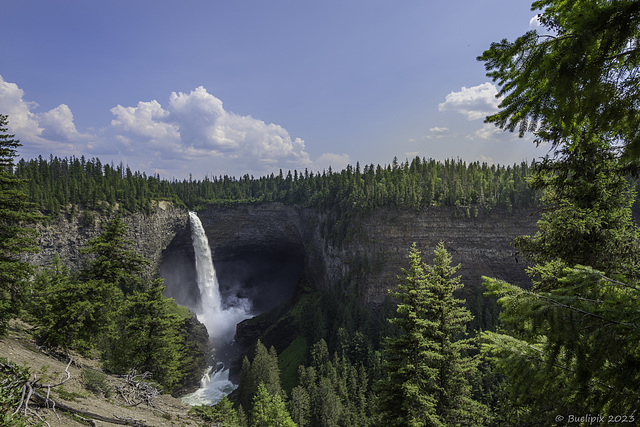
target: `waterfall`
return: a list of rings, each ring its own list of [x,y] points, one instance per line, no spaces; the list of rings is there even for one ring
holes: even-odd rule
[[[192,238],[196,261],[196,275],[201,298],[200,305],[196,313],[199,321],[203,323],[207,329],[214,352],[217,358],[215,369],[212,365],[208,368],[201,381],[201,388],[192,394],[184,397],[183,402],[194,405],[215,403],[237,387],[229,379],[229,372],[220,356],[231,345],[235,332],[235,326],[241,321],[251,317],[251,303],[246,299],[233,296],[224,301],[221,295],[219,285],[207,236],[200,220],[196,212],[189,212]]]
[[[192,233],[192,238],[196,260],[195,264],[196,266],[197,282],[201,297],[200,311],[204,313],[206,310],[212,313],[218,313],[222,311],[222,307],[218,281],[215,269],[213,264],[211,252],[208,240],[201,222],[196,212],[189,212],[190,221]]]

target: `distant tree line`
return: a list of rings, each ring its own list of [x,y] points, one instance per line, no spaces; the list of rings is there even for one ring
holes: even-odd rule
[[[398,162],[396,158],[388,165],[348,166],[340,172],[335,172],[330,168],[322,173],[290,171],[256,178],[246,175],[239,178],[228,176],[206,177],[201,180],[165,180],[158,175],[148,176],[143,172],[133,171],[122,163],[116,165],[82,157],[60,158],[52,157],[18,161],[14,174],[25,181],[25,191],[41,212],[55,217],[62,210],[73,213],[80,207],[92,210],[103,210],[118,204],[120,208],[130,212],[149,210],[154,200],[169,200],[196,210],[210,204],[226,204],[279,202],[323,209],[334,209],[341,213],[365,213],[379,207],[394,207],[418,210],[431,206],[463,207],[470,216],[477,215],[478,209],[499,207],[509,209],[532,206],[537,203],[537,198],[526,182],[532,165],[525,163],[505,167],[476,162],[467,163],[459,159],[440,161],[416,157],[412,161]]]
[[[88,160],[83,157],[59,158],[51,155],[48,160],[41,156],[37,159],[19,161],[15,168],[15,175],[26,181],[24,190],[39,210],[51,216],[59,215],[61,209],[74,213],[79,206],[92,210],[104,210],[117,204],[125,211],[133,212],[149,210],[152,200],[175,200],[175,193],[169,182],[158,177],[148,177],[145,173],[133,172],[123,165],[104,164],[97,158]]]

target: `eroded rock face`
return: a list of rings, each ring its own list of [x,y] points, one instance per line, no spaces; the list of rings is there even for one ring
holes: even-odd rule
[[[388,294],[388,289],[397,289],[398,277],[401,273],[400,267],[408,267],[408,255],[411,244],[415,242],[422,255],[423,262],[431,263],[436,245],[443,241],[455,264],[461,263],[460,275],[467,288],[480,286],[482,276],[494,277],[518,284],[526,284],[530,281],[524,271],[523,259],[518,260],[512,243],[515,237],[534,233],[537,217],[532,216],[530,211],[518,211],[511,213],[495,210],[490,213],[482,213],[476,218],[458,217],[450,208],[432,208],[419,213],[381,208],[362,221],[362,228],[355,238],[341,247],[326,246],[320,257],[325,259],[325,282],[334,282],[349,272],[356,277],[364,275],[360,296],[366,304],[379,305]],[[368,268],[368,273],[359,273]]]
[[[414,241],[422,252],[424,262],[430,262],[436,245],[441,239],[455,262],[463,264],[460,273],[467,287],[479,285],[482,276],[496,277],[515,283],[528,283],[522,260],[517,261],[512,243],[515,236],[534,233],[536,218],[527,211],[481,213],[477,218],[457,217],[450,208],[433,208],[419,212],[379,209],[360,220],[360,225],[350,239],[335,244],[325,235],[331,215],[315,210],[272,203],[236,207],[211,207],[198,213],[208,236],[223,295],[235,295],[252,299],[258,311],[265,311],[290,297],[304,269],[316,288],[339,290],[356,296],[369,305],[381,304],[390,289],[396,289],[400,267],[406,266],[409,247]],[[187,210],[162,203],[149,214],[140,213],[124,216],[129,229],[128,239],[135,242],[135,250],[151,261],[145,273],[148,278],[165,277],[166,294],[187,307],[196,308],[199,301],[195,272],[195,261]],[[79,251],[93,237],[99,234],[106,217],[97,217],[94,226],[83,226],[81,213],[70,220],[62,217],[48,227],[39,226],[42,252],[25,255],[35,265],[47,265],[56,253],[71,267],[79,268],[86,258]]]
[[[208,238],[219,282],[223,301],[233,297],[248,298],[252,303],[252,312],[261,313],[291,298],[305,265],[305,246],[302,238],[303,226],[297,209],[274,203],[265,205],[252,205],[233,208],[211,208],[197,212]],[[195,269],[195,256],[191,240],[190,229],[185,229],[183,234],[178,234],[164,252],[160,273],[165,279],[166,295],[174,298],[178,303],[197,310],[199,299]]]
[[[128,227],[127,239],[134,243],[133,249],[149,261],[149,265],[145,267],[144,277],[148,280],[158,277],[158,273],[162,259],[162,252],[180,231],[188,227],[188,213],[186,209],[176,207],[172,204],[167,202],[159,202],[150,213],[136,213],[123,216],[124,221]],[[86,246],[90,239],[99,235],[102,231],[103,225],[111,219],[108,215],[95,215],[95,219],[91,225],[85,225],[85,213],[82,212],[71,217],[67,215],[61,215],[49,225],[37,224],[41,251],[35,254],[24,254],[24,259],[35,265],[42,266],[48,265],[54,258],[57,253],[64,263],[74,270],[80,270],[87,259],[87,255],[81,254],[81,249]]]
[[[517,260],[512,241],[516,236],[535,232],[536,219],[528,211],[480,213],[476,218],[457,217],[451,208],[433,208],[419,213],[380,208],[360,221],[360,227],[350,239],[335,244],[325,236],[330,215],[313,210],[273,203],[262,205],[250,205],[233,208],[211,207],[198,213],[208,237],[222,291],[264,302],[262,309],[269,308],[292,294],[298,278],[304,269],[314,286],[321,289],[332,289],[355,295],[368,305],[377,305],[383,302],[390,289],[396,289],[400,267],[408,265],[407,255],[413,241],[423,253],[423,260],[428,263],[438,242],[443,240],[454,261],[462,264],[460,274],[467,287],[479,286],[482,276],[490,276],[521,284],[529,283],[521,260]],[[169,294],[179,302],[185,298],[191,303],[196,303],[197,292],[181,296],[186,290],[196,288],[193,250],[190,235],[177,235],[165,252],[162,268]],[[170,272],[169,264],[182,266]]]

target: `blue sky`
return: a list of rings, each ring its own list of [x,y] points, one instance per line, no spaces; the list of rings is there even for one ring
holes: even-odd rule
[[[516,38],[531,28],[530,2],[517,0],[450,0],[445,2],[408,0],[351,0],[333,1],[269,0],[219,1],[109,0],[6,0],[0,18],[1,61],[0,66],[0,113],[9,114],[10,128],[22,142],[21,157],[84,155],[127,164],[133,169],[177,178],[219,175],[263,175],[283,169],[342,169],[347,163],[386,164],[394,159],[421,157],[510,164],[543,156],[547,152],[530,141],[483,124],[483,116],[496,110],[495,88],[485,75],[484,65],[475,59],[494,41]]]

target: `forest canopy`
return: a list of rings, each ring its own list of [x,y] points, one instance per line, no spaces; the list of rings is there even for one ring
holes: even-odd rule
[[[168,200],[195,210],[209,204],[223,204],[279,202],[323,209],[337,209],[341,212],[364,213],[379,207],[395,207],[419,210],[431,206],[450,206],[471,208],[470,214],[477,213],[478,208],[504,208],[509,209],[536,205],[538,199],[526,182],[532,165],[525,162],[507,167],[478,162],[468,163],[461,160],[448,159],[443,162],[418,157],[401,163],[395,159],[388,165],[347,166],[343,171],[336,172],[331,169],[322,172],[290,171],[257,178],[247,175],[238,178],[229,176],[206,176],[202,179],[166,180],[157,175],[148,176],[123,165],[104,164],[98,159],[87,160],[83,157],[60,158],[53,157],[19,161],[15,169],[15,176],[25,180],[25,191],[42,212],[54,217],[62,209],[74,211],[80,207],[91,210],[104,210],[117,204],[126,211],[132,212],[148,210],[154,200]]]

